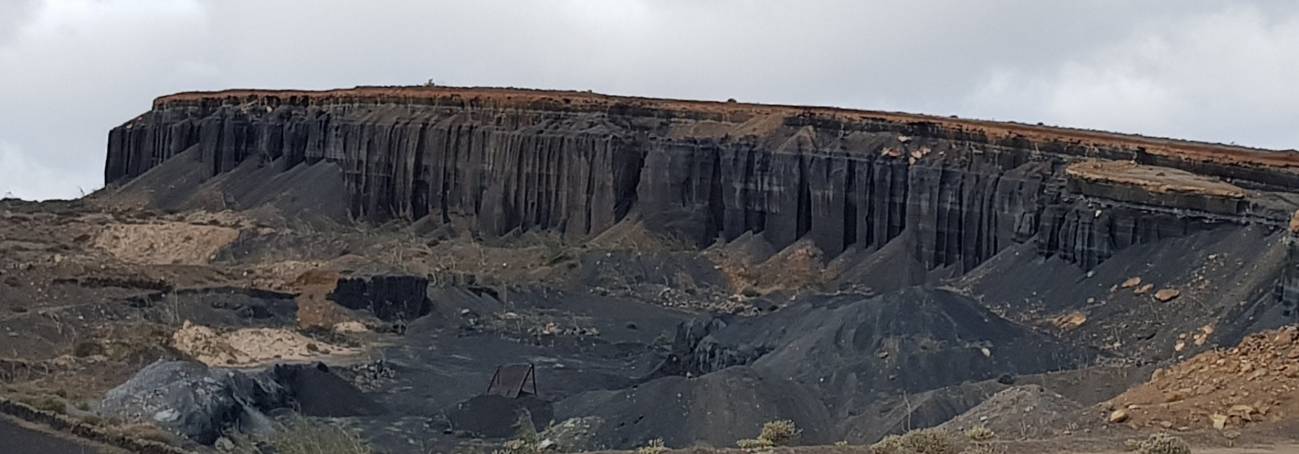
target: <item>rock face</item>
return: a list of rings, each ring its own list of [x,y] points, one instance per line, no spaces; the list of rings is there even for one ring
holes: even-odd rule
[[[1299,186],[1299,154],[1077,130],[866,111],[613,97],[586,93],[505,89],[372,87],[320,92],[237,91],[177,94],[157,99],[152,110],[111,131],[104,179],[110,184],[128,182],[171,158],[196,160],[210,178],[249,164],[282,172],[326,161],[340,168],[351,216],[370,220],[405,219],[443,223],[469,221],[483,236],[546,228],[575,238],[592,236],[623,220],[638,220],[655,232],[674,235],[701,245],[757,232],[778,249],[807,237],[830,257],[851,249],[876,250],[906,231],[912,238],[910,254],[927,268],[952,267],[967,271],[1011,244],[1033,241],[1041,255],[1055,255],[1089,269],[1124,247],[1205,229],[1221,223],[1284,225],[1296,206],[1282,194]]]
[[[1276,289],[1276,299],[1281,303],[1282,316],[1294,320],[1299,320],[1299,227],[1299,212],[1296,212],[1290,224],[1291,228],[1282,243],[1286,249],[1286,263]]]
[[[293,406],[305,415],[331,417],[369,415],[377,412],[376,405],[365,398],[360,391],[333,374],[323,365],[280,365],[260,371],[210,368],[198,362],[175,361],[158,361],[140,370],[131,379],[106,393],[100,408],[106,416],[118,418],[130,423],[147,422],[200,443],[210,445],[223,435],[231,431],[259,434],[275,430],[273,421],[263,412]]]
[[[386,321],[409,321],[428,314],[431,310],[431,304],[427,296],[428,279],[420,276],[392,275],[378,275],[366,277],[351,277],[339,279],[336,287],[328,298],[349,309],[370,310],[376,317]]]
[[[210,369],[199,363],[173,361],[155,363],[143,369],[130,380],[106,393],[101,408],[106,415],[132,422],[149,422],[203,444],[213,444],[227,426],[238,424],[252,431],[265,430],[270,427],[269,419],[259,410],[286,405],[288,398],[287,390],[277,382],[264,376],[252,376],[233,370]]]

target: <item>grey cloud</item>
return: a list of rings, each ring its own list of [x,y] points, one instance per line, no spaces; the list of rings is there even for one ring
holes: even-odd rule
[[[0,47],[9,41],[17,32],[19,27],[28,20],[38,4],[37,0],[9,0],[3,6],[3,10],[0,14]]]

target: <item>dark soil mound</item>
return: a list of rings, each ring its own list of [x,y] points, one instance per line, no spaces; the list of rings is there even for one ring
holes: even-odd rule
[[[613,447],[629,448],[643,445],[651,439],[662,438],[670,447],[701,443],[719,447],[732,447],[737,439],[755,437],[765,422],[778,419],[791,419],[804,429],[803,439],[809,442],[828,442],[833,439],[832,420],[829,413],[810,387],[778,377],[767,377],[748,367],[734,367],[696,378],[666,377],[624,390],[587,392],[558,402],[556,412],[559,419],[587,416],[597,416],[607,421],[597,437],[597,444]]]
[[[275,372],[279,381],[288,387],[300,413],[307,416],[325,417],[370,416],[381,413],[381,407],[366,396],[354,386],[331,372],[323,363],[312,366],[297,365],[277,366]]]
[[[992,430],[1003,439],[1035,438],[1050,435],[1053,430],[1065,426],[1064,422],[1072,418],[1082,405],[1054,392],[1037,385],[1026,385],[1008,388],[999,392],[973,408],[943,424],[942,426],[956,431],[967,430],[976,426],[982,426]]]
[[[1071,341],[1146,360],[1161,360],[1222,345],[1234,345],[1248,333],[1292,323],[1294,319],[1276,299],[1277,280],[1286,261],[1286,248],[1281,246],[1283,232],[1260,226],[1245,227],[1228,225],[1178,238],[1169,238],[1125,248],[1087,272],[1058,257],[1042,258],[1030,244],[1009,248],[970,272],[954,284],[995,311],[1022,323],[1049,325],[1058,317],[1073,317],[1074,325],[1065,327],[1063,336]],[[1163,289],[1177,290],[1177,298],[1160,302],[1154,294]],[[1211,331],[1207,338],[1197,341],[1191,338],[1204,329]]]
[[[679,330],[673,353],[679,360],[662,365],[655,376],[712,372],[697,378],[668,377],[655,379],[628,390],[585,393],[560,402],[558,412],[562,418],[593,415],[609,420],[605,442],[611,447],[628,447],[649,438],[662,437],[670,443],[702,440],[719,445],[730,445],[738,435],[753,436],[764,421],[790,418],[806,430],[804,437],[808,442],[831,442],[840,439],[839,421],[854,416],[855,412],[901,392],[917,393],[968,382],[1079,367],[1096,356],[1093,352],[1071,348],[1047,336],[999,317],[962,296],[943,290],[912,288],[872,298],[842,296],[802,301],[778,312],[756,318],[686,322]],[[996,386],[978,393],[961,393],[959,406],[935,403],[934,418],[923,418],[928,426],[939,423],[966,410],[1000,388]]]
[[[1020,375],[1078,367],[1096,357],[1093,352],[1072,348],[1049,336],[1007,320],[982,308],[969,298],[944,290],[912,288],[864,300],[848,295],[794,305],[772,315],[737,324],[715,336],[724,344],[765,346],[772,351],[754,363],[755,368],[775,376],[787,377],[831,391],[830,396],[844,395],[835,389],[866,397],[883,392],[920,391],[964,382],[995,378],[1005,374]],[[837,397],[830,397],[827,402],[837,402]]]
[[[337,222],[348,220],[343,174],[336,164],[327,162],[304,163],[288,168],[283,160],[264,161],[259,159],[247,159],[231,170],[214,176],[210,164],[201,161],[197,147],[193,147],[163,162],[126,184],[96,196],[107,203],[171,210],[252,210],[255,216],[270,220],[316,221],[325,219]]]
[[[454,430],[466,432],[477,436],[496,438],[513,436],[517,432],[520,415],[525,412],[530,416],[534,429],[541,430],[548,426],[553,419],[554,413],[551,403],[529,395],[512,398],[493,395],[485,395],[472,398],[458,404],[448,412],[448,418]]]
[[[1007,386],[994,380],[966,383],[913,394],[901,394],[879,399],[862,408],[848,410],[845,420],[837,423],[842,433],[840,438],[854,443],[869,444],[874,443],[889,435],[903,434],[911,430],[936,426],[971,409]]]

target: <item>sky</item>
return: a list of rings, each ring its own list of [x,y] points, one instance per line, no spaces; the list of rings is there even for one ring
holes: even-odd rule
[[[745,0],[364,0],[0,0],[0,195],[30,199],[73,198],[101,187],[108,130],[147,110],[154,97],[179,91],[233,88],[329,88],[433,81],[442,85],[495,86],[590,90],[611,94],[849,107],[1062,125],[1282,149],[1299,149],[1299,1],[1114,0],[1024,1],[836,0],[765,1]]]

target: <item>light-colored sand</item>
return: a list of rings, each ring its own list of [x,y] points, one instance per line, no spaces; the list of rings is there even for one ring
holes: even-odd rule
[[[105,251],[122,261],[144,264],[176,264],[197,265],[210,263],[218,252],[238,238],[239,232],[236,228],[175,222],[161,222],[144,224],[112,224],[105,226],[94,241],[94,246]]]
[[[307,361],[321,359],[328,356],[347,356],[359,353],[358,349],[324,343],[285,329],[265,328],[249,328],[220,333],[213,329],[186,321],[182,327],[173,334],[173,347],[208,365],[226,367],[253,367],[273,362],[290,361]]]

